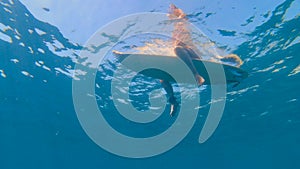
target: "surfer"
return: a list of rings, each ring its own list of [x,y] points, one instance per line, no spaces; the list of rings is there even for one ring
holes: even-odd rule
[[[171,44],[171,48],[168,47],[173,53],[183,61],[190,69],[193,74],[198,85],[199,86],[203,85],[206,79],[203,78],[198,72],[193,63],[193,60],[201,60],[204,55],[196,46],[193,42],[191,34],[189,30],[189,25],[190,25],[187,21],[186,14],[180,9],[171,3],[168,16],[171,23],[173,23],[172,39]],[[179,105],[174,94],[173,88],[170,82],[166,80],[159,80],[165,90],[167,94],[168,98],[168,102],[169,102],[171,106],[170,111],[170,115],[173,116],[177,111]],[[238,68],[243,62],[237,55],[233,54],[226,55],[228,56],[224,56],[214,55],[215,59],[219,60],[224,63],[228,62],[228,64],[232,65]],[[142,51],[143,54],[147,54],[147,50],[151,49],[150,51],[156,51],[151,48],[156,47],[155,45],[147,45],[142,47],[136,47],[136,49]],[[117,55],[122,55],[122,52],[113,51]],[[152,53],[148,54],[151,55]],[[163,79],[163,77],[160,78]]]
[[[175,20],[174,25],[174,29],[172,33],[172,37],[174,49],[174,53],[187,64],[187,65],[191,70],[192,71],[199,86],[201,86],[204,82],[205,81],[202,76],[200,76],[195,67],[193,64],[192,59],[201,59],[200,53],[197,48],[193,43],[190,32],[188,28],[188,24],[187,20],[186,15],[183,11],[175,6],[175,5],[171,4],[170,7],[168,16],[170,20]]]
[[[201,56],[197,55],[195,51],[197,51],[197,49],[192,42],[191,36],[186,24],[187,24],[187,20],[186,15],[183,11],[175,6],[176,5],[171,4],[170,7],[169,13],[168,15],[169,19],[174,21],[174,29],[172,33],[172,38],[174,49],[174,53],[175,53],[177,57],[184,61],[191,70],[198,84],[198,86],[201,86],[205,81],[205,80],[197,71],[192,61],[192,59],[201,59]],[[178,103],[174,95],[174,92],[172,86],[169,81],[161,80],[160,81],[163,87],[167,93],[169,98],[168,101],[171,105],[170,115],[173,116],[176,112],[178,107]]]

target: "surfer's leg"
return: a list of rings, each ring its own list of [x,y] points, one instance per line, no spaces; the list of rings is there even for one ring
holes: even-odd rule
[[[178,105],[178,103],[174,95],[174,93],[172,85],[171,86],[170,82],[162,80],[160,80],[160,81],[168,96],[168,101],[171,105],[170,111],[170,115],[172,116],[176,113]]]
[[[191,50],[193,49],[189,49],[189,50],[181,46],[176,46],[178,47],[175,47],[174,51],[177,56],[186,63],[189,68],[190,68],[196,79],[199,86],[203,84],[205,80],[204,79],[202,76],[200,76],[195,67],[192,61],[192,57],[193,58],[197,56],[192,56],[196,54]]]

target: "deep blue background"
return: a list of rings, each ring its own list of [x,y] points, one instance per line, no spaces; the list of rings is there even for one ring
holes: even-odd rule
[[[40,21],[33,16],[24,5],[17,1],[11,4],[6,0],[2,0],[0,6],[0,23],[10,27],[5,31],[0,31],[13,39],[11,43],[0,39],[0,70],[4,71],[7,77],[0,76],[0,168],[6,169],[15,168],[126,168],[204,168],[212,169],[217,168],[260,168],[285,169],[300,168],[299,160],[300,146],[300,118],[299,89],[300,83],[299,74],[291,75],[293,71],[300,63],[300,45],[299,41],[300,31],[300,19],[299,14],[290,20],[284,20],[285,13],[290,8],[293,1],[286,1],[279,5],[272,11],[266,14],[266,21],[256,26],[254,30],[245,34],[247,40],[238,45],[233,52],[239,55],[246,63],[241,67],[251,74],[242,84],[235,88],[228,88],[227,103],[221,123],[212,137],[202,145],[197,142],[198,137],[209,106],[202,109],[194,127],[185,139],[173,149],[161,155],[145,159],[131,159],[115,156],[103,150],[91,141],[80,126],[75,113],[72,100],[72,79],[54,68],[59,68],[67,72],[75,66],[71,58],[78,58],[78,56],[63,57],[49,49],[45,42],[54,43],[54,38],[62,44],[63,48],[57,47],[56,52],[68,50],[80,50],[81,46],[71,42],[60,33],[59,29],[48,23]],[[50,72],[36,65],[35,61],[41,61],[52,70]],[[32,34],[27,30],[36,28],[43,30],[46,34],[40,35],[33,30]],[[225,36],[236,36],[229,31],[219,31]],[[33,77],[25,76],[21,71],[29,72]],[[45,53],[38,52],[38,48],[44,49]],[[19,63],[14,63],[11,59],[18,59]],[[21,40],[14,37],[19,33]],[[30,53],[29,45],[35,53]],[[24,43],[25,47],[21,46],[20,42]],[[12,12],[7,12],[4,7]],[[133,128],[128,128],[129,133]]]

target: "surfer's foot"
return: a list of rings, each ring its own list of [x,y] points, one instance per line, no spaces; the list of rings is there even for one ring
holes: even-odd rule
[[[176,114],[178,107],[178,105],[177,104],[173,104],[171,105],[170,116],[172,117]]]
[[[199,86],[203,85],[203,84],[205,81],[205,79],[201,76],[197,74],[198,75],[195,75],[196,80],[198,85]]]
[[[177,111],[178,106],[178,102],[177,102],[175,97],[173,96],[172,95],[169,99],[169,103],[171,104],[170,109],[170,116],[173,117]]]

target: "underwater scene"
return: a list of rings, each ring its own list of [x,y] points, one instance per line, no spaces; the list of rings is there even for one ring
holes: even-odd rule
[[[299,155],[300,151],[300,63],[300,0],[235,1],[203,0],[181,1],[183,0],[155,1],[116,0],[106,1],[0,0],[0,169],[70,168],[74,169],[85,168],[94,169],[98,168],[165,169],[173,168],[234,169],[300,169]]]

